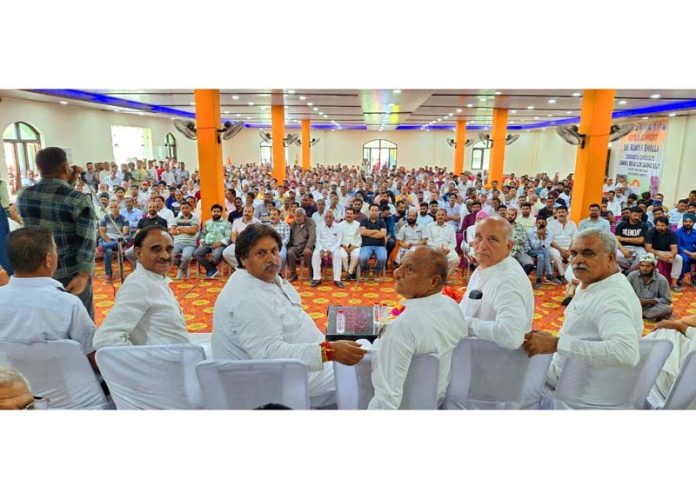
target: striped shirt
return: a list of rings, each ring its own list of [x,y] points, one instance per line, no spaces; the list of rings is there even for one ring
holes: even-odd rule
[[[278,225],[269,225],[281,236],[282,242],[282,246],[286,248],[289,241],[290,237],[290,228],[288,224],[281,220],[280,220]]]
[[[93,273],[97,234],[97,219],[93,205],[88,196],[77,191],[65,181],[57,179],[43,179],[34,186],[24,188],[18,195],[17,205],[25,227],[38,226],[47,227],[52,231],[58,253],[58,266],[53,278],[58,279],[72,277],[78,272]]]

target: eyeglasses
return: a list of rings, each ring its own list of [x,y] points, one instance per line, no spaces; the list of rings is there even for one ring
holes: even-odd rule
[[[20,410],[47,410],[48,406],[49,399],[41,397],[33,397],[32,401]]]

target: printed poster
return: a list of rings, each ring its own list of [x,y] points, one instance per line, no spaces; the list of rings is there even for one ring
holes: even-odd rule
[[[619,151],[620,156],[617,168],[617,174],[626,176],[628,188],[638,194],[648,191],[653,195],[659,191],[659,186],[664,157],[664,151],[668,130],[668,120],[663,119],[659,120],[640,122],[635,130],[620,140]]]

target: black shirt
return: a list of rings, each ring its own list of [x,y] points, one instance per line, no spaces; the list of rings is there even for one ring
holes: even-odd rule
[[[231,223],[232,223],[238,218],[242,217],[243,215],[243,213],[235,209],[234,211],[231,211],[228,217],[228,221]]]
[[[387,229],[386,224],[382,218],[378,218],[376,222],[372,223],[368,217],[366,220],[360,222],[360,226],[370,230],[376,230]],[[381,239],[369,237],[362,236],[362,246],[385,246],[386,238]]]
[[[645,244],[651,244],[654,250],[661,251],[671,251],[670,245],[678,245],[677,241],[676,234],[668,228],[664,233],[659,233],[655,228],[648,230],[648,231],[645,237]]]
[[[615,234],[622,237],[631,238],[645,237],[648,231],[648,228],[646,224],[642,222],[638,222],[637,224],[633,225],[629,222],[622,221],[617,225]],[[621,242],[622,246],[637,247],[644,247],[644,244],[625,243]]]
[[[155,216],[157,217],[151,218],[147,217],[140,220],[137,225],[137,229],[140,230],[144,229],[152,225],[160,225],[166,230],[168,229],[168,225],[167,220],[159,216]]]
[[[541,209],[540,209],[538,213],[537,218],[542,218],[545,220],[551,217],[553,217],[553,209],[550,209],[546,207],[545,207]]]

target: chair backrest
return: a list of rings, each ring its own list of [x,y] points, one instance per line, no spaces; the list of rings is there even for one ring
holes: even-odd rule
[[[437,355],[431,354],[418,354],[413,357],[404,383],[402,399],[400,409],[422,410],[437,409],[439,362]],[[357,378],[357,409],[367,409],[370,401],[374,396],[374,387],[372,383],[372,364],[373,356],[377,354],[377,350],[372,350],[364,355],[361,361],[354,366]]]
[[[101,373],[109,388],[113,400],[118,410],[131,409],[198,409],[203,407],[201,394],[195,370],[197,364],[205,360],[204,349],[200,346],[189,344],[172,344],[167,345],[125,346],[104,347],[97,351],[96,360]]]
[[[479,338],[469,337],[461,341],[453,350],[450,378],[444,405],[444,409],[538,409],[541,400],[547,372],[553,355],[536,355],[530,358],[526,354],[523,349],[512,350],[503,348],[490,341]]]
[[[691,408],[692,404],[696,401],[696,350],[688,353],[683,362],[681,370],[664,404],[663,409],[668,410],[678,410]]]
[[[640,359],[635,367],[593,367],[574,357],[570,357],[564,366],[554,394],[554,404],[556,408],[587,409],[643,409],[650,390],[673,347],[671,341],[655,339],[644,339],[639,341]]]
[[[357,374],[355,366],[348,366],[337,362],[333,362],[333,369],[336,388],[336,399],[337,409],[342,410],[353,410],[358,409],[358,393]]]
[[[48,409],[107,409],[109,405],[93,370],[79,343],[68,339],[27,344],[15,342],[0,341],[0,365],[6,365],[21,371],[29,382],[34,396],[48,398]]]
[[[305,364],[295,359],[247,360],[242,361],[224,360],[206,361],[199,363],[196,370],[203,395],[204,407],[208,409],[254,409],[270,403],[282,404],[293,409],[309,409],[308,373]]]

